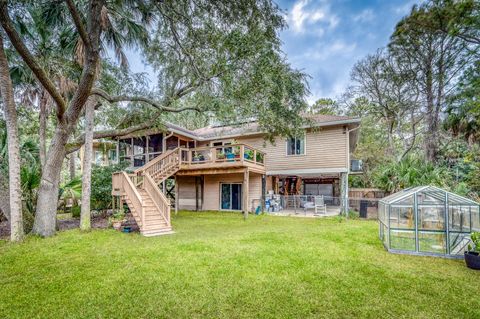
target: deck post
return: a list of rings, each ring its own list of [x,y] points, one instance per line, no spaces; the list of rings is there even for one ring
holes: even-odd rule
[[[348,218],[349,213],[349,209],[348,188],[348,173],[340,173],[340,179],[341,199],[341,209],[344,214]]]
[[[178,212],[179,198],[179,187],[178,182],[176,174],[174,177],[175,185],[175,214],[176,216]]]
[[[249,172],[248,168],[245,168],[244,173],[243,183],[242,190],[242,207],[245,220],[248,216],[248,204],[249,198],[248,199],[249,188]]]
[[[263,214],[265,210],[266,192],[266,175],[264,174],[262,174],[262,189],[261,206],[261,210]]]

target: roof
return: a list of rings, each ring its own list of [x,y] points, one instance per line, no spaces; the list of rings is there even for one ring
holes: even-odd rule
[[[239,136],[244,135],[250,135],[262,133],[261,129],[258,122],[254,121],[235,125],[215,126],[209,126],[192,131],[201,139],[206,140],[217,138],[222,138]],[[312,120],[313,123],[309,125],[305,125],[305,128],[347,124],[359,124],[361,119],[347,116],[327,115],[306,115],[305,118]]]
[[[435,186],[418,186],[405,189],[390,195],[381,199],[380,202],[387,204],[391,204],[396,203],[402,200],[419,192],[423,192],[428,193],[428,195],[439,200],[444,201],[445,197],[444,195],[448,194],[449,203],[452,204],[476,205],[480,205],[480,204],[474,201],[462,196],[455,194],[443,189],[439,188]]]

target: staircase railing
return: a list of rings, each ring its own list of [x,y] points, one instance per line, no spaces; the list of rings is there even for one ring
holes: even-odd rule
[[[171,207],[170,201],[160,190],[151,176],[147,173],[145,173],[144,178],[144,183],[143,185],[145,190],[149,194],[157,209],[161,214],[168,226],[171,226],[170,219],[170,205]]]
[[[166,171],[173,166],[180,164],[180,148],[176,148],[173,150],[168,151],[164,154],[155,158],[151,161],[145,165],[135,170],[134,173],[138,176],[149,174],[155,181],[155,176],[162,171]]]
[[[145,213],[142,199],[136,187],[130,177],[126,172],[121,172],[122,179],[121,183],[123,192],[131,202],[135,210],[140,217],[143,229],[145,223]]]

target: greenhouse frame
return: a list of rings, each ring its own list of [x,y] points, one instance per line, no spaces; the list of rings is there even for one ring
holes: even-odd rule
[[[467,198],[463,197],[433,186],[420,186],[403,190],[388,196],[379,201],[379,236],[388,252],[424,255],[439,256],[456,258],[462,256],[470,241],[470,232],[480,231],[480,204]]]

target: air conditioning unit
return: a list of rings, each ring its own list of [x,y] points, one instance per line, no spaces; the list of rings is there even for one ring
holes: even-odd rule
[[[353,172],[361,172],[363,169],[363,161],[361,160],[351,160],[350,171]]]

